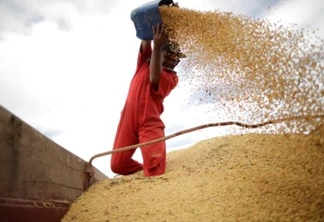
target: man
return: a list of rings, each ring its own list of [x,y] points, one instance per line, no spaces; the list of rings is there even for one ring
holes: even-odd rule
[[[175,42],[169,41],[168,37],[162,25],[153,26],[153,50],[151,46],[151,41],[142,40],[137,62],[137,68],[134,76],[131,82],[125,105],[122,111],[113,147],[113,150],[127,146],[145,142],[166,136],[163,131],[165,127],[160,117],[163,111],[163,99],[176,87],[178,80],[176,73],[173,69],[185,55],[179,49]],[[122,175],[127,175],[143,170],[145,176],[157,176],[165,173],[166,165],[166,150],[165,141],[146,146],[141,148],[143,160],[143,164],[132,159],[135,149],[112,154],[111,159],[111,168],[114,173]]]

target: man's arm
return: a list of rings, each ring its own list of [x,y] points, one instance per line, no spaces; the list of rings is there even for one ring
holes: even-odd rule
[[[151,83],[155,86],[158,85],[158,84],[160,80],[162,71],[161,56],[161,51],[159,47],[158,47],[154,44],[152,51],[152,53],[150,65],[150,79]]]
[[[149,40],[142,40],[141,45],[141,52],[142,52],[146,51],[150,46],[151,48],[151,41]]]
[[[150,79],[151,83],[155,86],[158,86],[161,77],[162,69],[161,50],[164,45],[168,42],[167,34],[163,31],[163,26],[158,24],[156,27],[153,27],[153,39],[154,43],[152,53],[150,67]]]

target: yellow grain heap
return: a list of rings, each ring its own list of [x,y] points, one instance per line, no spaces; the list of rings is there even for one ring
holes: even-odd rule
[[[197,11],[184,8],[161,6],[160,10],[163,23],[167,27],[170,37],[179,42],[184,53],[189,57],[182,62],[179,75],[182,81],[188,81],[195,89],[191,101],[206,102],[215,105],[209,112],[213,112],[217,109],[226,109],[230,119],[251,123],[261,122],[265,120],[290,116],[320,114],[324,114],[324,47],[323,40],[317,37],[316,33],[297,30],[294,25],[287,27],[261,19],[253,19],[247,16],[218,11]],[[305,124],[295,122],[285,126],[284,130],[291,132],[302,132],[309,131],[317,122]],[[283,130],[278,128],[277,131]]]
[[[61,222],[146,221],[324,221],[324,122],[319,128],[310,135],[294,134],[251,134],[226,136],[203,141],[188,149],[176,151],[168,154],[166,174],[158,177],[144,177],[142,172],[132,175],[103,181],[94,185],[74,202]],[[298,115],[324,114],[324,83],[323,76],[324,58],[323,41],[305,33],[261,20],[254,20],[245,16],[222,12],[203,12],[173,7],[161,7],[162,21],[167,27],[171,37],[179,42],[188,58],[183,61],[179,74],[183,82],[188,82],[192,84],[195,97],[213,105],[211,111],[216,117],[218,109],[226,109],[231,119],[248,123],[259,123],[268,119]],[[297,122],[284,126],[287,130],[304,132],[319,124],[309,121],[307,125]]]
[[[307,136],[303,135],[286,135],[247,134],[215,138],[203,141],[187,149],[175,151],[168,154],[168,165],[166,174],[156,177],[144,177],[142,172],[132,175],[103,181],[94,185],[72,204],[71,208],[61,222],[133,222],[170,221],[175,222],[190,221],[239,221],[246,222],[269,221],[289,221],[302,222],[306,221],[319,222],[324,220],[324,134]]]

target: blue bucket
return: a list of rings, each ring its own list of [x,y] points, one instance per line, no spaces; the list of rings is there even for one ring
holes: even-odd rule
[[[162,23],[161,14],[160,16],[159,6],[162,5],[169,5],[174,4],[172,0],[171,1],[167,0],[157,0],[155,1],[149,2],[136,8],[132,10],[131,15],[130,17],[134,24],[136,31],[136,36],[141,39],[144,40],[153,40],[153,33],[152,26],[154,26]]]

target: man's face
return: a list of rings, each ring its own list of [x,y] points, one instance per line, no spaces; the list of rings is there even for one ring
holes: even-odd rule
[[[169,69],[174,69],[176,66],[180,61],[178,56],[177,53],[171,52],[173,51],[165,50],[166,49],[162,50],[162,66]]]

